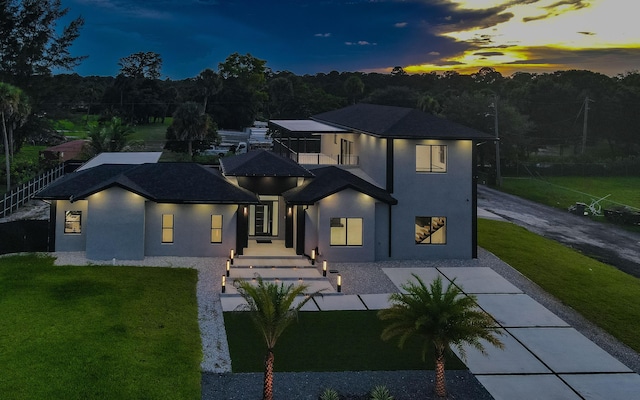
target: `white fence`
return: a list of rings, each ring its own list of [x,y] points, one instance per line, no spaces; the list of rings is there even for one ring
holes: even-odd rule
[[[64,164],[59,164],[58,166],[25,183],[20,185],[4,195],[4,198],[0,202],[0,218],[8,216],[17,210],[28,201],[40,190],[55,180],[64,175]]]

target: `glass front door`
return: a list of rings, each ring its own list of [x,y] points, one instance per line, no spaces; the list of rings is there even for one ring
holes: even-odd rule
[[[273,196],[259,195],[262,204],[250,205],[249,226],[249,236],[278,236],[278,205],[279,203],[278,196]]]

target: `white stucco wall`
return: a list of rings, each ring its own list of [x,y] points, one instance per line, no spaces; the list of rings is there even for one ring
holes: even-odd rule
[[[394,140],[394,190],[392,194],[399,202],[392,211],[392,258],[401,259],[472,258],[472,141]],[[416,144],[447,144],[447,173],[419,173],[415,171],[416,159]],[[444,245],[415,244],[415,216],[432,217],[447,217],[447,239]]]
[[[189,204],[162,204],[147,202],[145,210],[145,255],[150,256],[161,256],[165,255],[199,257],[227,257],[231,248],[236,248],[236,212],[239,206],[233,205]],[[174,243],[162,243],[162,214],[174,214]],[[210,239],[211,229],[211,215],[222,215],[222,243],[211,243]]]
[[[100,260],[113,259],[134,260],[144,258],[144,198],[119,187],[113,187],[90,196],[88,200],[88,206],[86,256],[90,259]]]
[[[55,251],[59,251],[63,252],[68,251],[85,251],[87,234],[88,231],[86,222],[88,217],[88,201],[84,200],[73,202],[62,200],[56,200],[57,204],[56,209],[55,245]],[[65,211],[81,211],[82,213],[81,221],[82,229],[80,234],[75,233],[71,234],[64,234],[65,216]]]

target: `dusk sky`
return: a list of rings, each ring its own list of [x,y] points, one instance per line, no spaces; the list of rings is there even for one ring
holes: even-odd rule
[[[585,69],[613,76],[640,69],[640,3],[632,0],[263,0],[61,0],[70,11],[62,23],[82,15],[86,22],[72,48],[72,54],[90,56],[74,71],[82,75],[117,75],[119,59],[133,53],[151,51],[159,53],[163,58],[162,78],[180,79],[194,77],[205,68],[214,69],[232,53],[249,54],[264,60],[273,71],[290,71],[299,75],[335,71],[389,72],[394,66],[401,66],[409,73],[456,70],[461,73],[473,73],[483,66],[492,66],[506,76],[518,71],[533,72],[550,72],[569,69]]]

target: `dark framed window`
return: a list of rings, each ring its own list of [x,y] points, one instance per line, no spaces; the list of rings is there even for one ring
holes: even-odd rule
[[[416,145],[416,172],[441,173],[447,172],[447,145]]]
[[[222,243],[222,215],[211,215],[211,238],[210,236],[211,243]]]
[[[363,242],[363,218],[330,218],[330,245],[335,246],[362,246]]]
[[[65,211],[65,217],[64,234],[80,234],[82,231],[82,211]]]
[[[446,217],[415,217],[415,244],[446,244],[446,233],[447,229],[446,225]]]

